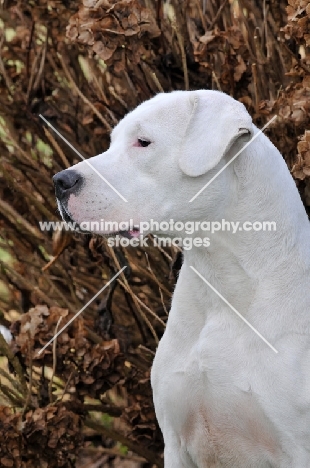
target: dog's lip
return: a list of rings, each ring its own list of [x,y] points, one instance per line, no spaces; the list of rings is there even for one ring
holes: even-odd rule
[[[61,214],[62,217],[66,223],[74,223],[74,231],[76,232],[88,234],[89,232],[90,231],[82,230],[79,228],[79,224],[75,221],[69,213],[64,205],[60,202],[59,203],[59,207]]]
[[[129,239],[136,238],[140,237],[141,234],[139,228],[134,226],[132,230],[123,230],[114,232],[104,233],[103,235],[108,237],[109,236],[114,236],[112,237],[119,235],[121,236]],[[61,215],[65,222],[69,223],[75,223],[75,230],[79,232],[89,233],[92,234],[92,231],[88,231],[79,229],[79,225],[71,216],[68,212],[65,206],[60,202],[59,201],[60,212],[61,210]]]
[[[61,204],[60,203],[61,213],[61,214],[63,218],[66,222],[74,222],[73,218],[70,215],[67,211],[65,207]]]
[[[122,236],[130,239],[134,238],[138,238],[140,235],[140,231],[139,229],[134,227],[132,230],[128,230],[120,231],[116,234],[118,234]]]

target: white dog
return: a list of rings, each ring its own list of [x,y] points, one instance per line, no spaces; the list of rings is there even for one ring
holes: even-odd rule
[[[309,468],[310,462],[310,228],[308,219],[293,180],[280,154],[267,137],[258,131],[243,105],[225,94],[214,91],[176,92],[161,94],[142,104],[122,120],[112,132],[111,145],[108,151],[57,174],[54,178],[59,207],[64,220],[95,221],[102,218],[120,222],[132,218],[137,226],[143,221],[153,219],[159,222],[172,219],[176,221],[228,221],[241,223],[235,234],[227,230],[207,234],[210,239],[210,246],[198,245],[184,252],[184,261],[174,294],[167,327],[157,351],[152,370],[152,383],[156,413],[165,441],[165,468]],[[276,231],[246,230],[247,222],[262,223],[266,221],[276,222]],[[217,173],[245,146],[244,150],[215,178]],[[192,233],[193,238],[206,236],[206,231]],[[171,230],[169,236],[189,235]],[[111,185],[104,184],[98,174],[103,176]],[[111,186],[115,188],[128,202],[121,199]],[[207,188],[194,197],[212,179]]]

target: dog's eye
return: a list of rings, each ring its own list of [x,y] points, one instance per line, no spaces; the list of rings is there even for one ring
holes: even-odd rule
[[[139,138],[138,141],[139,146],[144,147],[146,147],[150,145],[152,143],[148,140],[147,140]]]

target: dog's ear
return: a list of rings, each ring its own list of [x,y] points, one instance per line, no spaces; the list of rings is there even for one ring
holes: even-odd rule
[[[180,153],[179,164],[182,171],[189,176],[196,177],[204,174],[216,166],[239,137],[246,136],[250,139],[253,132],[252,120],[245,108],[243,104],[222,93],[214,91],[195,91],[189,93],[189,97],[191,113],[183,142],[181,146]]]

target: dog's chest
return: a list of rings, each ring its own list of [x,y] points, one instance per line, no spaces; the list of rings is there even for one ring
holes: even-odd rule
[[[171,431],[176,435],[185,458],[189,456],[192,462],[198,467],[203,467],[242,466],[251,466],[256,459],[258,464],[253,466],[266,466],[280,457],[281,452],[275,431],[251,390],[251,373],[244,370],[244,362],[239,362],[238,357],[228,353],[216,354],[211,343],[209,348],[198,340],[191,348],[177,353],[166,354],[171,340],[168,333],[159,347],[152,372],[152,381],[156,411],[166,441]],[[230,460],[224,460],[229,452]],[[261,465],[259,460],[263,460],[266,465]],[[227,342],[227,349],[231,346]]]

